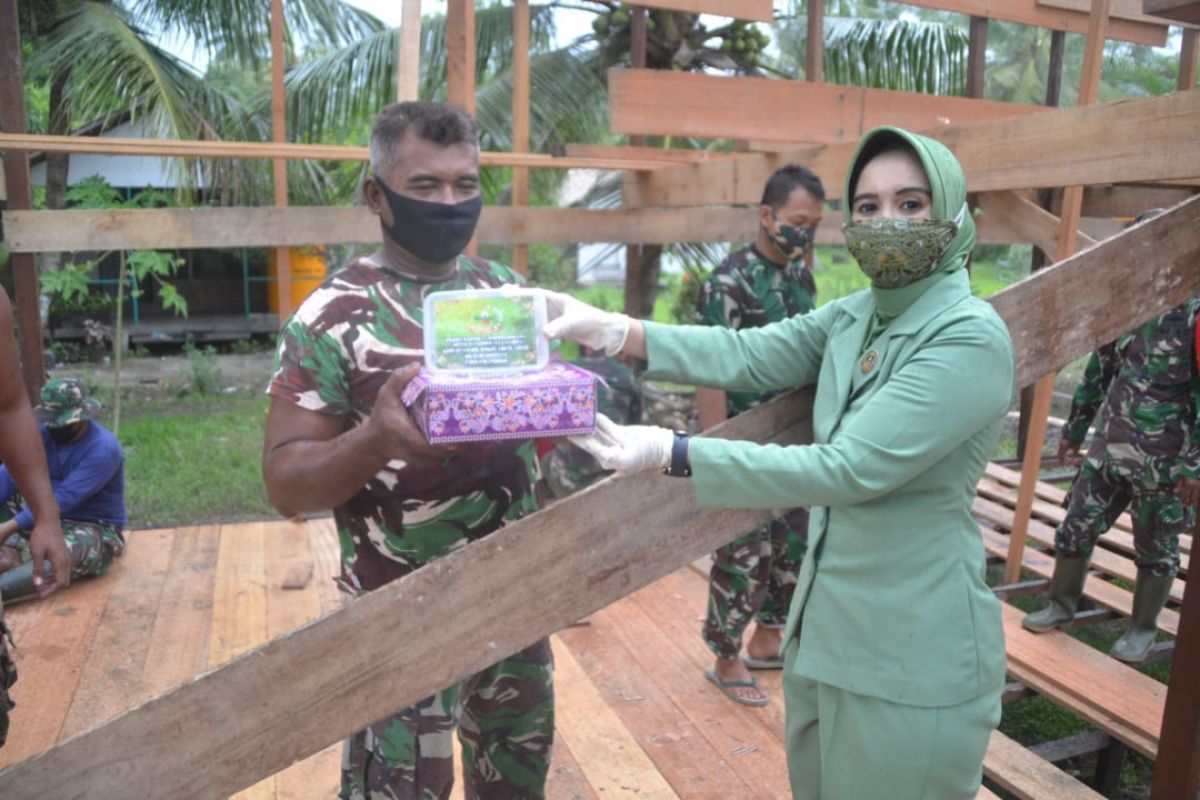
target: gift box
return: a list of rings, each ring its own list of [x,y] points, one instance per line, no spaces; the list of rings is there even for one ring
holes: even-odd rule
[[[552,362],[540,370],[514,374],[478,376],[436,372],[423,368],[404,390],[402,399],[431,444],[438,444],[582,435],[589,435],[595,431],[596,401],[596,375],[566,362]]]

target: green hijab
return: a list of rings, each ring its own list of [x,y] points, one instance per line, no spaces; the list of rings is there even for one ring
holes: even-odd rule
[[[908,145],[918,156],[928,179],[932,195],[932,219],[958,221],[957,234],[930,274],[908,285],[892,289],[870,287],[876,302],[876,320],[867,338],[869,343],[894,319],[901,314],[932,286],[951,273],[964,268],[975,245],[975,226],[966,204],[966,184],[961,165],[951,151],[938,141],[893,126],[879,126],[865,134],[856,149],[846,178],[843,206],[843,221],[851,223],[853,190],[864,166],[887,144],[898,140]]]

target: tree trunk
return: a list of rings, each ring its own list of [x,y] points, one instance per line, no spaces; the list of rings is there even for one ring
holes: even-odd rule
[[[639,294],[641,307],[637,310],[639,317],[645,319],[653,319],[653,310],[658,288],[660,274],[663,249],[662,245],[643,245],[641,249],[641,268],[639,273],[640,281]]]

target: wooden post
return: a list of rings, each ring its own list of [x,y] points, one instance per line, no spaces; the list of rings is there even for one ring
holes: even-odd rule
[[[966,85],[966,93],[968,97],[977,98],[984,98],[984,79],[988,33],[988,18],[973,16],[970,19],[968,57]]]
[[[1065,32],[1056,30],[1051,32],[1051,42],[1047,80],[1046,107],[1056,107],[1060,105],[1063,62],[1065,47]],[[1030,414],[1033,402],[1033,387],[1022,387],[1020,391],[1017,442],[1017,459],[1024,459],[1030,424]],[[1031,273],[1045,267],[1048,262],[1049,254],[1040,248],[1034,247],[1031,257]],[[1045,210],[1051,210],[1055,193],[1050,189],[1042,189],[1037,192],[1038,204]]]
[[[1018,497],[1014,514],[1005,569],[1004,582],[1009,585],[1019,580],[1023,554],[1041,462],[1042,452],[1054,388],[1055,373],[1051,372],[1037,381],[1034,388],[1029,427],[1022,467]],[[1110,0],[1093,0],[1089,19],[1087,41],[1080,82],[1079,106],[1093,105],[1097,99],[1101,73],[1103,51],[1106,37]],[[1083,186],[1077,185],[1064,189],[1055,262],[1060,262],[1076,251],[1077,234],[1082,204]]]
[[[824,8],[824,0],[808,0],[807,7],[807,24],[808,32],[806,46],[806,62],[805,77],[807,81],[817,83],[823,82],[823,69],[824,47],[823,40]]]
[[[643,262],[643,246],[639,244],[631,244],[626,247],[625,265],[624,310],[627,315],[640,317]],[[641,6],[633,6],[631,18],[631,66],[635,69],[642,69],[646,67],[646,41],[647,37],[646,8]],[[640,135],[629,135],[630,146],[642,146],[645,138]],[[626,183],[637,180],[637,176],[626,176]]]
[[[475,81],[476,69],[475,46],[475,13],[474,0],[448,0],[446,16],[446,42],[448,87],[447,98],[449,102],[466,110],[470,115],[475,116]]]
[[[419,76],[421,29],[421,0],[402,0],[401,24],[398,37],[397,70],[397,91],[396,100],[399,102],[419,100]]]
[[[283,43],[283,0],[271,0],[270,32],[272,77],[272,142],[286,142],[286,110],[283,80],[286,54]],[[279,323],[281,328],[292,312],[290,253],[287,247],[278,247],[276,251],[276,292]],[[276,207],[288,207],[287,159],[273,159],[274,198]]]
[[[1200,796],[1200,680],[1196,680],[1200,672],[1200,578],[1194,570],[1188,574],[1183,601],[1165,708],[1152,784],[1152,800],[1170,800]],[[1193,536],[1200,532],[1200,528],[1193,528]]]
[[[529,152],[530,136],[530,12],[528,0],[515,0],[513,11],[513,36],[514,40],[512,78],[513,93],[512,150],[515,154]],[[512,167],[511,205],[519,208],[528,207],[530,193],[529,170],[523,167]],[[512,266],[519,274],[529,277],[528,249],[527,245],[515,245],[512,251]]]
[[[15,285],[15,306],[19,330],[22,375],[32,404],[38,404],[45,371],[43,357],[39,295],[40,291],[35,259],[32,253],[11,253],[10,259]],[[25,133],[26,118],[17,7],[16,0],[0,0],[0,129],[9,133]],[[4,150],[3,170],[8,210],[27,210],[31,208],[31,193],[29,159],[25,151]]]
[[[1183,28],[1182,35],[1179,76],[1177,88],[1182,91],[1197,89],[1197,65],[1200,36],[1200,30],[1193,28]]]

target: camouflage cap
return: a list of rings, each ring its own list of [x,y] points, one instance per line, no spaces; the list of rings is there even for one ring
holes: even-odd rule
[[[82,380],[73,378],[61,378],[48,381],[41,390],[41,404],[34,409],[39,421],[49,428],[60,428],[82,420],[90,420],[98,413],[101,407],[97,400],[87,397],[86,387]]]

